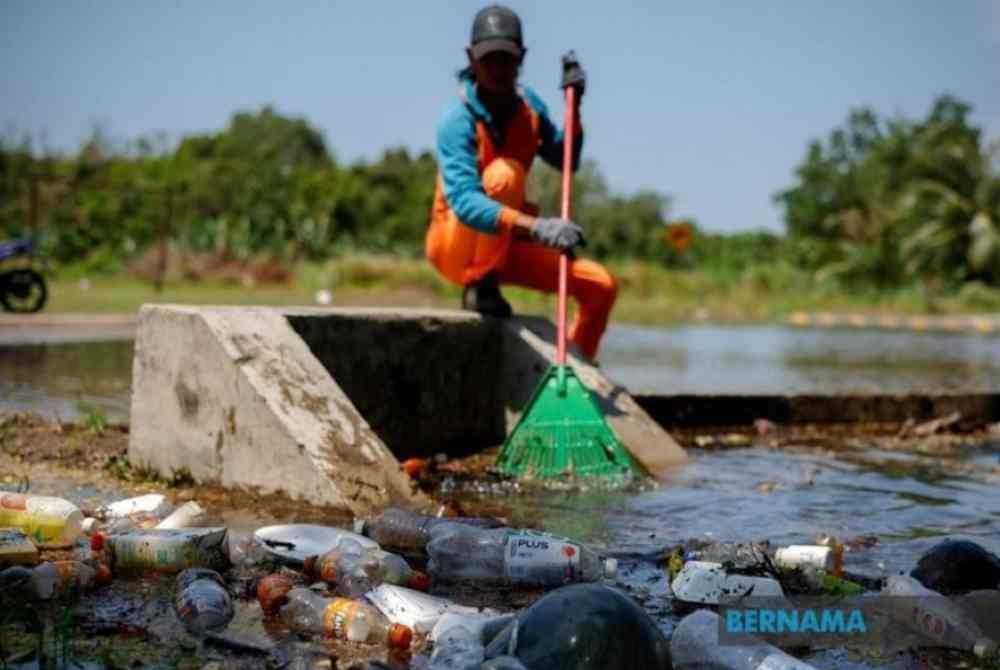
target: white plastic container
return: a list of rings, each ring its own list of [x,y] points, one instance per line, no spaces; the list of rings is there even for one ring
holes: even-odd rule
[[[161,518],[168,513],[171,505],[164,495],[158,494],[150,494],[117,501],[101,507],[97,512],[98,517],[108,520],[126,517],[139,512],[152,514]]]
[[[770,578],[728,574],[721,563],[697,561],[688,561],[671,584],[675,598],[685,602],[715,605],[747,596],[758,597],[783,597],[784,593],[779,583]]]
[[[190,501],[178,508],[158,524],[155,528],[162,529],[169,529],[188,528],[203,522],[206,516],[206,511],[196,501]]]
[[[813,666],[788,655],[778,648],[761,641],[757,644],[747,645],[720,645],[718,637],[719,617],[714,612],[702,609],[686,617],[675,627],[670,644],[671,657],[674,670],[693,670],[707,668],[715,670],[816,670]]]
[[[66,547],[71,545],[82,533],[83,514],[75,505],[61,498],[12,493],[1,493],[0,498],[0,527],[11,527],[21,529],[37,547]]]
[[[782,568],[791,569],[811,568],[831,572],[834,565],[832,547],[815,545],[792,545],[787,547],[779,548],[775,553],[775,564]]]
[[[367,537],[339,528],[307,524],[287,524],[263,527],[254,532],[254,537],[275,558],[300,567],[307,558],[324,554],[339,543],[344,538],[351,538],[364,548],[379,549],[379,544]]]
[[[137,531],[108,537],[105,546],[110,566],[115,573],[179,572],[185,569],[198,567],[220,570],[230,567],[227,549],[227,528],[199,528],[195,529],[153,529]]]
[[[390,584],[381,584],[367,593],[364,597],[370,602],[392,622],[405,625],[418,633],[428,633],[433,629],[442,616],[448,613],[469,616],[495,617],[499,615],[497,611],[460,605],[449,600],[411,589]]]

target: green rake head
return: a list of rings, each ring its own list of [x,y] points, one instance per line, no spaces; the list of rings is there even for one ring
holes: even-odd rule
[[[496,467],[503,474],[541,479],[595,477],[606,478],[642,473],[610,429],[590,392],[569,366],[554,365],[549,368],[536,390],[520,420],[505,442],[497,458]]]

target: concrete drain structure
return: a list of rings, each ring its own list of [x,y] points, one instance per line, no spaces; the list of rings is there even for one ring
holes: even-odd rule
[[[438,310],[205,307],[158,305],[141,309],[135,348],[129,460],[165,475],[185,469],[197,480],[276,491],[361,514],[394,503],[426,502],[399,467],[398,459],[441,452],[456,456],[500,444],[517,419],[554,355],[552,324],[544,319],[524,318],[501,321],[466,312]],[[570,363],[599,400],[613,430],[637,460],[654,474],[687,459],[682,449],[626,392],[604,377],[599,370],[575,358]]]

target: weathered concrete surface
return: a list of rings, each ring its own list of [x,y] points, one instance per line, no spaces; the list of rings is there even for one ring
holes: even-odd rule
[[[135,350],[129,455],[131,462],[148,466],[165,475],[186,467],[197,480],[215,481],[227,486],[252,486],[268,492],[282,490],[293,496],[362,513],[396,502],[422,502],[394,457],[278,310],[263,308],[202,308],[179,306],[146,306],[141,310]]]
[[[652,474],[658,474],[687,460],[685,451],[632,397],[624,387],[615,384],[581,357],[570,353],[567,360],[581,380],[594,394],[612,430],[629,452]],[[541,318],[522,317],[504,322],[504,352],[501,376],[508,431],[514,427],[542,376],[555,359],[555,327],[549,320]]]
[[[141,311],[133,372],[130,459],[165,474],[186,467],[196,479],[274,490],[362,513],[396,502],[424,502],[401,471],[396,459],[444,452],[456,456],[500,444],[517,419],[554,356],[554,327],[545,319],[498,320],[453,310],[270,308],[147,306]],[[682,449],[625,391],[578,357],[570,357],[577,374],[595,394],[616,435],[643,466],[653,474],[687,459]]]

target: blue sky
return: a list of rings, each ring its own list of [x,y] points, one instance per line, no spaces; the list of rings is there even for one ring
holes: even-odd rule
[[[578,0],[574,2],[509,3],[522,17],[529,51],[521,79],[535,87],[558,114],[562,104],[557,86],[560,53],[575,48],[590,78],[582,116],[588,133],[585,155],[596,159],[612,187],[625,192],[651,187],[674,197],[673,214],[694,216],[708,230],[782,229],[770,195],[789,184],[810,139],[825,136],[855,106],[870,105],[883,115],[923,116],[938,93],[951,93],[975,105],[974,119],[994,139],[1000,138],[1000,0],[902,0],[823,2],[818,0],[639,2],[618,8],[615,3]],[[388,146],[404,145],[416,150],[432,147],[434,123],[456,89],[452,73],[462,64],[471,18],[484,2],[270,2],[234,1],[117,2],[35,2],[8,0],[0,4],[0,123],[6,131],[30,132],[58,150],[75,150],[98,123],[119,141],[162,132],[173,141],[186,133],[221,129],[235,111],[271,104],[281,113],[305,117],[322,130],[339,161],[375,158]]]

